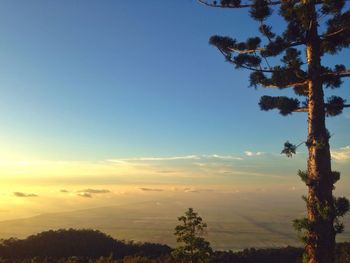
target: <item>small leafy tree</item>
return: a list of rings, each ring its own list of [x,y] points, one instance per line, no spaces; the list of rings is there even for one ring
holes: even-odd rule
[[[206,262],[210,257],[212,250],[209,242],[202,237],[207,227],[207,224],[203,222],[201,217],[191,208],[186,211],[184,216],[178,217],[178,219],[182,224],[175,227],[175,236],[177,236],[177,242],[181,244],[173,252],[173,256],[181,262],[186,263],[193,263]]]

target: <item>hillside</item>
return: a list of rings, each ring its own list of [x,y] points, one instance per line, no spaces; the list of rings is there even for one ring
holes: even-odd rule
[[[4,240],[0,243],[0,254],[1,262],[9,263],[30,262],[71,263],[90,263],[94,262],[117,263],[145,263],[149,262],[158,263],[177,263],[170,255],[172,249],[165,245],[150,243],[136,243],[117,240],[99,231],[93,230],[78,230],[70,229],[68,230],[48,231],[33,235],[21,240],[12,238]],[[238,252],[226,251],[215,251],[211,259],[211,263],[283,263],[296,263],[300,262],[302,252],[301,248],[287,247],[283,248],[256,249],[252,248]],[[337,245],[337,259],[336,263],[350,263],[350,243],[342,243]]]
[[[173,235],[173,229],[177,222],[177,217],[185,211],[188,204],[181,200],[163,200],[130,203],[123,205],[105,207],[60,213],[44,214],[29,218],[5,221],[0,222],[0,238],[8,238],[13,237],[24,238],[30,235],[51,229],[72,228],[78,228],[98,229],[116,238],[120,239],[167,244],[171,246],[175,246],[175,239]],[[266,200],[261,196],[252,196],[251,198],[254,202],[248,199],[248,196],[238,196],[234,199],[229,199],[225,202],[220,202],[220,207],[214,195],[212,199],[205,202],[200,198],[193,197],[190,205],[196,207],[208,224],[208,238],[214,249],[238,251],[248,247],[265,248],[291,246],[299,246],[300,244],[291,223],[293,219],[302,215],[304,210],[303,205],[293,201],[277,199],[273,202]],[[350,241],[350,232],[346,232],[340,236],[338,242]],[[345,217],[345,227],[350,226],[349,217]]]

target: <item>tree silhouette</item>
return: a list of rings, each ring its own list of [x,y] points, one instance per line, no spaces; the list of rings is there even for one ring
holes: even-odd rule
[[[25,260],[32,258],[37,258],[38,262],[44,262],[44,258],[52,258],[47,262],[56,262],[52,259],[68,258],[74,256],[78,258],[84,258],[95,259],[101,257],[107,257],[111,256],[115,259],[121,259],[126,256],[135,256],[146,257],[151,259],[170,254],[171,248],[166,245],[147,243],[143,243],[129,242],[117,240],[97,230],[85,229],[61,229],[57,230],[51,230],[43,232],[30,236],[25,239],[16,239],[12,238],[4,240],[0,240],[0,258],[6,259],[9,262],[26,262]]]
[[[207,227],[206,223],[202,222],[202,218],[191,208],[186,211],[184,216],[178,217],[178,219],[182,224],[175,227],[175,233],[174,233],[177,237],[177,242],[181,244],[173,252],[174,257],[184,263],[190,263],[205,262],[210,256],[212,252],[209,242],[205,240],[202,236],[204,232]]]
[[[307,218],[301,219],[294,222],[296,228],[305,234],[305,261],[312,263],[330,263],[334,261],[335,234],[342,232],[344,227],[339,219],[349,210],[349,202],[345,197],[335,198],[333,194],[334,185],[340,177],[339,172],[331,171],[331,160],[329,142],[330,135],[325,124],[325,117],[339,115],[345,107],[350,107],[342,97],[332,96],[325,100],[324,88],[335,89],[341,86],[343,78],[350,76],[350,70],[340,63],[330,66],[323,65],[321,60],[324,55],[336,55],[342,50],[350,46],[350,13],[345,0],[225,0],[218,1],[204,0],[197,0],[203,4],[210,7],[236,9],[248,8],[251,17],[259,23],[260,37],[250,37],[245,42],[240,42],[233,38],[222,36],[212,36],[209,41],[224,55],[225,59],[237,69],[245,69],[250,71],[250,86],[281,89],[292,88],[297,96],[304,97],[303,102],[298,98],[262,96],[259,103],[261,110],[267,111],[277,108],[282,115],[287,115],[293,112],[308,112],[308,136],[306,142],[309,154],[306,171],[298,173],[308,188],[308,194],[305,199],[307,208]],[[285,30],[280,34],[275,33],[266,20],[276,10],[286,24]],[[282,152],[290,157],[294,154],[297,146],[287,142]],[[272,56],[281,59],[281,64],[272,65],[269,60]]]

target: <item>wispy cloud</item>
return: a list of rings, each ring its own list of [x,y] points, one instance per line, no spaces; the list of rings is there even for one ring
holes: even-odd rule
[[[186,182],[190,179],[198,183],[202,179],[207,182],[212,181],[219,184],[226,180],[235,181],[239,180],[244,181],[248,181],[248,176],[260,176],[273,177],[266,171],[270,165],[275,168],[276,164],[272,161],[270,153],[247,151],[245,156],[243,152],[239,154],[221,153],[207,153],[181,155],[126,158],[114,158],[97,161],[56,161],[32,160],[22,169],[22,173],[18,174],[19,168],[12,162],[5,163],[4,168],[0,162],[0,170],[5,170],[6,174],[13,175],[17,174],[27,180],[44,180],[60,180],[62,187],[55,190],[60,192],[61,197],[64,194],[71,196],[80,193],[86,193],[93,197],[102,194],[109,194],[109,186],[105,189],[106,185],[111,185],[116,183],[129,184],[136,183],[140,186],[144,186],[152,182],[182,183]],[[83,186],[75,189],[71,189],[70,183],[78,183]],[[8,176],[5,178],[15,178],[15,176]],[[260,162],[256,164],[255,159]],[[266,156],[269,159],[265,162]],[[264,170],[260,169],[263,165]]]
[[[264,154],[264,152],[258,152],[248,151],[243,152],[246,154],[244,155],[251,157],[256,156],[260,156]]]
[[[17,192],[12,193],[17,197],[37,197],[38,195],[33,193],[29,193]]]
[[[333,160],[339,161],[343,161],[350,160],[350,146],[346,146],[338,149],[331,150],[331,155]]]
[[[200,156],[194,155],[186,155],[184,156],[174,156],[156,157],[142,157],[130,158],[112,159],[107,160],[107,161],[112,162],[117,162],[140,161],[165,161],[184,160],[196,160],[200,159]]]
[[[147,191],[158,192],[165,191],[163,189],[155,188],[150,188],[140,187],[142,188],[138,188],[142,191]]]
[[[191,187],[189,188],[185,188],[182,190],[186,193],[194,193],[209,192],[213,192],[216,190],[207,188],[202,188],[198,189],[198,188]]]
[[[172,174],[177,172],[173,170],[159,170],[161,171],[157,171],[157,173],[166,174]]]
[[[94,196],[92,195],[99,194],[106,194],[111,192],[110,190],[106,189],[97,189],[87,188],[89,189],[85,189],[76,191],[77,195],[78,196],[87,198],[91,198]]]
[[[97,194],[111,193],[110,192],[110,190],[106,189],[95,189],[87,188],[89,189],[85,189],[77,191],[79,193]]]
[[[82,193],[79,193],[76,195],[82,197],[87,198],[92,198],[92,195],[90,193],[80,192]]]
[[[243,160],[243,158],[241,157],[230,155],[223,155],[213,154],[211,155],[202,155],[201,157],[206,159],[210,159],[227,160]]]
[[[143,157],[131,158],[111,159],[110,159],[106,161],[118,163],[124,162],[128,162],[141,161],[141,162],[146,161],[144,162],[151,161],[166,161],[187,160],[202,160],[209,159],[230,160],[243,160],[243,158],[238,156],[230,155],[209,154],[203,154],[199,155],[193,155],[175,156],[171,156]]]
[[[278,175],[269,173],[262,173],[250,171],[236,170],[223,170],[218,172],[224,176],[236,176],[240,177],[243,176],[248,177],[246,176],[253,177],[259,177],[270,178],[281,179],[285,179],[286,177],[282,175]]]

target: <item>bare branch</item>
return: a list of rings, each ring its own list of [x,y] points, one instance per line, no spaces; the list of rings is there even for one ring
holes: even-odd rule
[[[273,73],[277,71],[271,70],[267,70],[254,68],[244,65],[238,65],[240,67],[253,71],[267,73]],[[232,64],[236,65],[237,66],[237,64],[230,58],[226,55],[224,51],[222,51],[219,47],[218,49],[223,55],[227,60],[229,62]]]
[[[270,63],[269,63],[267,58],[266,57],[262,55],[262,56],[265,61],[265,62],[269,69],[271,69]]]
[[[281,86],[273,85],[263,86],[266,88],[278,88],[280,89],[293,87],[297,87],[306,85],[308,82],[309,81],[305,81],[303,82],[291,83]]]
[[[227,55],[222,49],[218,48],[218,49],[222,55],[226,58],[226,60],[232,64],[249,70],[258,72],[271,73],[276,72],[273,70],[266,70],[254,68],[244,65],[237,65],[232,59],[227,56]]]
[[[271,70],[254,68],[246,65],[238,65],[230,58],[227,55],[222,49],[218,48],[218,49],[222,55],[226,58],[226,60],[232,64],[243,68],[251,71],[267,73],[274,73],[278,71],[274,70]],[[300,83],[294,83],[284,87],[286,88],[293,85],[296,86],[301,86],[305,84],[304,82]],[[276,86],[269,86],[272,88],[279,88]],[[281,88],[285,88],[283,87],[278,87]]]
[[[350,69],[347,69],[342,71],[336,72],[329,72],[321,75],[324,76],[333,76],[346,77],[350,77]]]
[[[344,31],[344,28],[342,28],[334,32],[322,35],[321,36],[323,39],[326,38],[336,35]]]
[[[308,108],[306,107],[302,107],[304,108],[299,108],[293,111],[294,112],[308,112]],[[345,104],[340,107],[344,108],[350,108],[350,104]],[[327,104],[326,105],[327,107]]]
[[[267,73],[273,73],[277,71],[272,70],[267,70],[254,68],[244,65],[238,65],[241,67],[245,69],[247,69],[253,71]],[[228,61],[236,65],[236,63],[235,63],[231,60]]]
[[[238,53],[240,54],[244,54],[258,52],[262,52],[268,50],[265,48],[249,49],[245,49],[241,50],[229,47],[227,49],[232,52]],[[304,42],[300,41],[299,42],[295,42],[291,43],[284,48],[287,48],[293,47],[305,44]]]
[[[308,112],[308,108],[306,107],[302,107],[304,108],[299,108],[293,111],[294,112]]]
[[[245,54],[250,53],[260,52],[266,50],[265,48],[250,49],[242,50],[232,48],[228,48],[228,50],[231,50],[229,51],[241,54]]]

